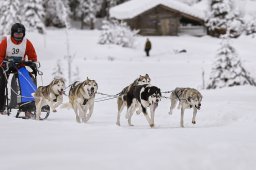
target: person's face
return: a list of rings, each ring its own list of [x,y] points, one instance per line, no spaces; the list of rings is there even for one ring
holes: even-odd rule
[[[23,33],[14,33],[14,35],[13,35],[15,39],[22,39],[24,35]]]

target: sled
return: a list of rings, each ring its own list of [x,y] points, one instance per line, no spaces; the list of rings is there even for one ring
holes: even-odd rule
[[[35,119],[36,115],[36,110],[34,98],[32,95],[37,89],[37,74],[42,74],[42,73],[38,71],[38,68],[36,64],[30,61],[21,61],[16,59],[12,59],[12,60],[5,61],[6,67],[6,71],[11,74],[10,75],[10,83],[9,89],[7,85],[6,88],[6,94],[7,98],[6,102],[7,114],[10,115],[14,109],[17,109],[17,113],[15,117],[18,118],[28,119],[30,118]],[[50,114],[50,109],[48,105],[43,107],[42,107],[40,120],[44,120],[48,118]],[[23,114],[29,113],[29,117],[27,116],[21,116],[21,113],[25,113]]]

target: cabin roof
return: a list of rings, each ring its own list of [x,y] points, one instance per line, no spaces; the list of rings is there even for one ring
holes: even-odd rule
[[[197,18],[201,20],[205,20],[205,13],[202,11],[196,8],[194,8],[184,3],[176,1],[177,0],[131,0],[111,8],[110,11],[110,17],[111,17],[122,20],[125,19],[131,19],[143,13],[148,10],[153,8],[159,5],[162,5],[185,14]]]

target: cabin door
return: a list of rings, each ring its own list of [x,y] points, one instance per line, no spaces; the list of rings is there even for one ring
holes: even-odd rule
[[[172,18],[163,18],[165,19],[161,19],[160,22],[160,31],[162,35],[177,35],[177,24],[176,19]]]
[[[161,19],[160,22],[160,31],[161,35],[170,35],[170,20],[166,18],[167,19]]]

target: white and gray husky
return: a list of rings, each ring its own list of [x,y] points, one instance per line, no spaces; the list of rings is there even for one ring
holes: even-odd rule
[[[183,122],[184,117],[184,113],[185,109],[189,109],[193,108],[193,114],[192,123],[195,124],[196,124],[196,118],[197,110],[200,110],[201,105],[202,97],[201,93],[197,90],[192,88],[176,88],[176,89],[172,91],[170,98],[171,98],[171,105],[169,114],[172,114],[173,110],[176,106],[177,102],[179,101],[178,109],[181,109],[181,113],[180,126],[183,127],[184,127],[184,120]]]

